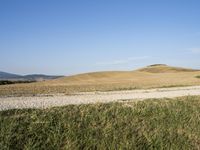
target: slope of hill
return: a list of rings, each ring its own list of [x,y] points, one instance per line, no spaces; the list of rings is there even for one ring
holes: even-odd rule
[[[151,65],[141,69],[138,70],[140,71],[154,73],[169,73],[184,72],[193,72],[198,71],[200,70],[189,69],[185,68],[177,67],[168,66],[164,64],[154,64],[156,65]]]
[[[172,67],[165,65],[154,65],[144,68],[133,71],[116,71],[100,72],[88,73],[71,76],[63,77],[51,80],[46,81],[27,84],[23,84],[0,86],[0,95],[6,95],[13,94],[11,95],[32,94],[40,94],[61,93],[70,94],[78,92],[95,91],[106,91],[123,90],[142,89],[162,87],[168,87],[187,86],[200,85],[200,79],[196,77],[200,75],[200,70],[187,69],[176,67]]]
[[[194,74],[200,70],[187,69],[178,67],[173,67],[166,65],[161,65],[157,64],[159,65],[154,65],[148,66],[144,68],[133,71],[116,71],[98,72],[88,73],[65,77],[50,81],[47,83],[54,84],[79,84],[77,85],[84,84],[96,84],[123,83],[140,82],[141,84],[145,81],[146,82],[156,82],[156,78],[160,80],[168,80],[174,81],[172,80],[178,78],[181,76],[185,76],[189,75]],[[186,77],[181,80],[183,80],[187,79]]]

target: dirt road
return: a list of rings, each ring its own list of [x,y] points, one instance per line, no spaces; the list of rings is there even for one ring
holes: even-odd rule
[[[165,88],[153,89],[143,90],[139,90],[121,91],[99,92],[89,92],[79,93],[72,95],[43,95],[31,97],[0,97],[0,111],[5,110],[11,109],[36,108],[46,108],[56,106],[61,106],[73,104],[77,105],[79,104],[100,103],[104,103],[123,100],[143,100],[151,98],[166,98],[164,97],[170,98],[193,95],[200,95],[200,86],[192,86],[191,87],[187,87]]]

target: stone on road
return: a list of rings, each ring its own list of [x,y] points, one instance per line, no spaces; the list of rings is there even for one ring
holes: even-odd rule
[[[47,108],[57,106],[63,106],[72,104],[77,105],[81,104],[100,103],[104,103],[117,101],[122,100],[143,100],[151,98],[172,98],[184,96],[191,96],[200,95],[200,86],[192,86],[190,87],[186,87],[166,88],[162,88],[143,90],[138,90],[120,91],[98,92],[87,92],[77,93],[73,95],[61,95],[44,96],[46,95],[41,96],[41,95],[30,97],[0,97],[0,111],[4,110],[13,109],[34,108]]]

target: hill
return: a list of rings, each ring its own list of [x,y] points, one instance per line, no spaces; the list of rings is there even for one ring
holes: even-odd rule
[[[176,67],[168,66],[164,64],[153,64],[155,65],[151,65],[141,69],[138,70],[140,71],[154,73],[169,73],[184,72],[191,72],[200,71],[198,70],[190,69],[186,68]]]
[[[21,95],[44,94],[50,94],[57,93],[72,94],[77,92],[98,91],[108,91],[121,90],[142,89],[164,87],[190,86],[196,85],[200,85],[200,79],[196,77],[200,76],[200,71],[198,70],[167,66],[168,65],[152,65],[144,68],[131,71],[117,71],[97,72],[81,74],[71,76],[63,77],[51,80],[40,82],[25,84],[8,85],[4,86],[0,86],[0,95]]]
[[[27,75],[23,76],[25,79],[30,80],[40,81],[49,80],[56,79],[64,76],[53,76],[49,75],[37,74],[33,74],[31,75]]]
[[[0,71],[0,80],[14,79],[18,79],[22,78],[22,76],[15,74],[13,74],[5,72]]]
[[[52,76],[40,74],[36,74],[26,75],[25,76],[16,74],[9,73],[0,71],[0,80],[4,80],[19,81],[39,81],[48,80],[55,79],[61,77],[63,76]]]
[[[177,67],[173,67],[166,65],[161,64],[157,64],[155,65],[147,66],[147,67],[139,69],[132,71],[116,71],[98,72],[88,73],[65,77],[56,79],[56,80],[49,81],[50,84],[80,84],[104,84],[115,83],[119,83],[128,82],[126,83],[134,82],[138,81],[142,83],[144,80],[148,80],[148,81],[152,80],[153,82],[156,81],[151,79],[156,77],[160,77],[167,75],[164,79],[164,77],[162,79],[166,80],[168,78],[172,79],[172,76],[177,77],[184,74],[186,75],[188,74],[192,74],[199,71],[200,70],[189,69]]]

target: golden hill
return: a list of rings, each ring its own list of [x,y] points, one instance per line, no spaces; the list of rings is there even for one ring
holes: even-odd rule
[[[177,67],[173,67],[165,65],[163,65],[157,64],[159,65],[154,65],[148,66],[144,68],[133,71],[118,71],[98,72],[81,74],[67,77],[59,78],[55,80],[48,81],[45,83],[50,84],[59,84],[63,85],[68,84],[68,85],[79,84],[77,85],[84,84],[102,84],[117,83],[121,83],[126,82],[128,83],[133,82],[137,82],[143,83],[144,81],[151,80],[156,83],[156,79],[162,80],[166,80],[168,79],[172,80],[176,78],[178,78],[182,76],[189,76],[196,73],[199,73],[199,70],[188,69]]]
[[[120,71],[98,72],[81,74],[72,76],[64,77],[53,80],[47,81],[28,84],[20,84],[12,85],[0,86],[0,95],[15,94],[38,94],[61,93],[66,93],[68,94],[76,92],[85,91],[98,91],[119,90],[123,90],[136,89],[147,88],[166,87],[181,86],[200,85],[200,79],[195,76],[200,76],[200,71],[198,70],[188,69],[176,67],[172,67],[165,65],[152,65],[144,68],[133,71]]]
[[[156,65],[151,65],[141,69],[138,70],[140,71],[154,73],[170,73],[185,72],[193,72],[198,71],[200,70],[189,69],[185,68],[177,67],[168,66],[164,64],[154,64]]]

